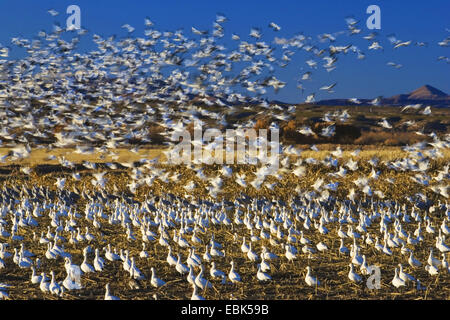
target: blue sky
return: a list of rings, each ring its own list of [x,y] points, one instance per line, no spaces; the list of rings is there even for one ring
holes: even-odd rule
[[[450,57],[450,47],[439,47],[437,43],[450,35],[445,29],[450,29],[450,4],[449,0],[417,1],[311,1],[289,0],[266,1],[240,0],[217,1],[207,0],[180,1],[168,0],[135,1],[99,0],[92,1],[40,0],[2,1],[0,3],[0,43],[8,47],[13,36],[32,38],[40,30],[50,31],[55,20],[65,25],[67,5],[75,4],[81,7],[82,26],[90,31],[104,36],[113,35],[125,36],[126,32],[120,28],[125,22],[136,28],[135,36],[143,36],[144,18],[148,15],[159,30],[171,30],[184,29],[186,35],[191,36],[190,28],[206,29],[211,28],[217,12],[223,13],[230,19],[225,25],[225,44],[232,44],[230,38],[232,32],[239,34],[243,40],[249,40],[248,34],[251,27],[260,27],[263,31],[263,40],[268,41],[276,37],[290,37],[299,32],[313,36],[326,32],[332,33],[346,29],[345,17],[352,15],[361,21],[362,34],[355,36],[342,36],[338,38],[337,45],[354,44],[361,48],[366,55],[366,60],[357,60],[354,55],[342,56],[338,62],[336,70],[329,73],[320,70],[314,74],[311,82],[305,83],[306,93],[317,92],[317,99],[360,97],[390,96],[394,94],[408,92],[424,84],[430,84],[450,94],[450,65],[437,59],[438,55]],[[276,94],[269,89],[267,97],[289,102],[303,101],[305,97],[296,87],[296,79],[309,68],[304,61],[313,57],[301,53],[295,56],[287,67],[279,71],[276,76],[289,84]],[[381,23],[380,38],[385,50],[381,52],[372,52],[367,49],[369,42],[360,38],[372,32],[366,28],[366,7],[371,4],[378,4],[381,9]],[[393,33],[402,40],[424,41],[429,43],[428,47],[422,48],[414,46],[393,50],[385,36]],[[318,87],[338,82],[333,94],[316,91]],[[272,21],[280,25],[283,29],[276,34],[266,26]],[[385,65],[389,60],[402,64],[404,68],[396,69]],[[47,11],[52,8],[59,12],[60,16],[52,17]],[[91,49],[89,42],[84,44],[84,49]],[[20,53],[13,50],[12,57]]]

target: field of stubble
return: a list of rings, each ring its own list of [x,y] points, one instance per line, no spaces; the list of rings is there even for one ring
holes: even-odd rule
[[[168,202],[176,203],[179,196],[187,200],[184,205],[194,212],[203,200],[208,205],[221,202],[232,224],[214,223],[208,218],[209,225],[195,233],[202,243],[194,243],[189,232],[181,234],[202,257],[213,233],[215,241],[223,246],[224,257],[213,257],[217,268],[228,274],[231,260],[235,262],[236,270],[241,276],[241,283],[224,283],[209,276],[210,263],[203,261],[205,268],[204,277],[212,283],[212,288],[197,292],[208,299],[450,299],[450,274],[441,269],[438,275],[432,276],[425,270],[431,247],[436,258],[441,259],[441,253],[435,248],[436,236],[446,213],[437,205],[445,203],[445,199],[411,180],[413,173],[391,170],[379,165],[379,177],[371,182],[372,189],[383,192],[385,199],[373,198],[377,201],[396,201],[407,206],[409,213],[413,205],[405,198],[420,192],[436,204],[434,213],[419,208],[422,217],[428,216],[435,230],[435,234],[424,231],[426,224],[422,222],[423,242],[405,246],[414,252],[414,257],[422,263],[421,267],[413,268],[408,263],[408,254],[402,254],[400,248],[393,248],[390,256],[378,251],[362,239],[344,238],[344,245],[350,249],[355,240],[360,248],[360,254],[366,256],[368,265],[378,265],[381,270],[381,290],[371,290],[366,287],[367,275],[363,275],[357,266],[354,270],[363,278],[359,284],[348,279],[350,256],[339,253],[340,239],[337,234],[340,222],[327,223],[328,234],[320,234],[314,225],[318,221],[313,220],[309,230],[304,228],[302,218],[296,218],[291,205],[297,195],[310,191],[317,179],[337,170],[321,164],[307,164],[305,175],[299,178],[286,169],[279,178],[268,176],[267,183],[276,183],[273,190],[263,187],[258,191],[249,185],[244,188],[235,183],[234,178],[223,178],[222,190],[214,199],[207,192],[208,179],[202,180],[191,167],[158,165],[144,166],[137,164],[134,169],[118,165],[118,169],[111,169],[102,162],[112,161],[107,158],[97,162],[97,169],[89,169],[81,165],[82,160],[95,161],[96,155],[84,157],[74,154],[69,149],[57,151],[76,163],[75,168],[63,168],[55,162],[44,160],[45,152],[36,149],[29,159],[0,167],[0,183],[3,193],[8,189],[17,196],[16,202],[8,209],[19,208],[26,198],[35,206],[38,202],[42,208],[37,227],[19,225],[17,234],[24,238],[20,242],[0,235],[0,242],[8,244],[7,251],[11,253],[23,243],[26,249],[34,254],[31,260],[41,259],[37,273],[54,271],[56,281],[62,281],[66,276],[63,258],[46,259],[47,244],[39,243],[40,236],[54,230],[49,213],[54,210],[46,206],[52,201],[61,202],[55,182],[57,178],[67,178],[64,187],[67,204],[80,215],[73,229],[84,232],[86,227],[96,239],[69,244],[70,232],[63,230],[58,234],[64,238],[56,242],[72,257],[72,264],[81,265],[83,261],[83,249],[87,246],[98,248],[105,262],[103,271],[82,274],[82,290],[66,291],[60,296],[42,292],[39,285],[30,283],[31,272],[29,268],[21,268],[14,264],[11,257],[3,259],[5,266],[0,269],[0,282],[9,284],[9,299],[104,299],[105,283],[110,284],[112,294],[123,299],[190,299],[193,286],[186,281],[187,275],[181,275],[165,261],[169,250],[159,244],[159,229],[155,226],[149,227],[158,237],[145,243],[148,257],[141,259],[140,254],[143,249],[142,229],[136,225],[131,226],[135,240],[128,239],[124,226],[119,223],[111,225],[106,218],[96,217],[101,226],[95,229],[91,220],[85,219],[85,210],[88,203],[100,203],[106,216],[112,215],[111,202],[120,201],[130,208],[139,206],[145,201],[168,212],[171,207]],[[302,252],[303,245],[298,242],[291,244],[298,249],[297,260],[291,261],[286,260],[284,244],[287,240],[288,231],[279,223],[283,236],[271,235],[278,245],[260,237],[261,230],[255,227],[251,232],[245,224],[234,224],[234,212],[238,209],[243,220],[247,211],[269,221],[273,210],[265,216],[249,209],[248,205],[254,198],[265,199],[286,211],[295,230],[302,231],[304,237],[310,240],[315,252],[312,256]],[[391,148],[387,150],[363,150],[358,157],[358,171],[349,171],[345,177],[332,179],[339,182],[339,190],[330,193],[338,200],[345,200],[350,189],[355,187],[353,181],[363,175],[370,175],[372,168],[366,161],[376,155],[381,162],[401,158],[406,155],[399,149]],[[241,250],[243,236],[249,245],[252,234],[261,239],[252,242],[252,250],[259,254],[263,246],[279,257],[270,261],[270,271],[265,272],[273,279],[266,282],[257,281],[257,264],[249,260]],[[108,244],[117,249],[128,250],[145,279],[133,280],[120,261],[107,261],[103,250]],[[129,187],[131,173],[138,170],[142,177],[156,171],[179,175],[177,181],[155,178],[150,186],[144,183],[132,193]],[[396,288],[391,284],[395,269],[401,263],[405,272],[419,280],[423,290],[417,290],[417,283],[409,281],[404,287]],[[180,252],[184,264],[190,250],[178,246],[173,239],[173,230],[181,230],[178,214],[174,213],[174,228],[168,228],[169,241],[174,257]],[[141,150],[139,155],[120,150],[117,163],[134,161],[145,155],[151,159],[159,155],[160,150]],[[427,174],[434,175],[449,163],[450,155],[447,149],[443,158],[432,160]],[[91,184],[93,172],[105,172],[106,185],[102,190]],[[316,287],[309,287],[304,281],[308,265],[321,283]],[[375,218],[365,234],[382,239],[380,232],[380,218]],[[250,177],[256,170],[253,166],[231,166],[233,173],[243,173]],[[150,284],[152,266],[156,271],[157,276],[167,283],[157,289]],[[306,151],[300,157],[322,159],[327,155],[327,151]],[[44,203],[30,191],[34,188],[47,188],[47,199]],[[403,231],[412,235],[417,228],[417,222],[413,219],[408,223],[402,222]],[[370,198],[361,194],[352,206],[362,206],[368,212],[373,209],[364,202]],[[215,176],[220,168],[216,165],[204,166],[203,174],[207,177]],[[315,246],[319,242],[325,243],[329,250],[320,253]],[[188,193],[184,188],[191,181],[195,182],[196,188]],[[4,225],[11,228],[11,221],[7,221],[8,213],[3,212]],[[69,218],[61,216],[60,223],[63,228]],[[81,174],[78,181],[70,177],[73,172]],[[154,219],[154,213],[148,212],[141,215]],[[32,171],[27,175],[22,169],[28,166]],[[92,266],[93,251],[88,256],[88,261]],[[342,161],[350,157],[349,152],[344,152]],[[395,178],[395,183],[386,182],[385,178]],[[393,226],[389,223],[388,231],[393,233]],[[345,223],[342,230],[347,230]]]

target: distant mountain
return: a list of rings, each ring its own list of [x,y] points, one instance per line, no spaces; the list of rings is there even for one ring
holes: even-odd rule
[[[429,85],[425,85],[413,91],[409,96],[410,99],[435,99],[448,98],[449,96],[445,93],[444,92]]]
[[[380,105],[393,105],[391,106],[410,104],[423,104],[430,105],[436,107],[450,107],[450,96],[442,91],[429,85],[425,85],[409,93],[405,94],[400,94],[387,98],[380,98]],[[315,103],[315,104],[320,105],[341,105],[345,106],[350,105],[357,105],[357,103],[352,102],[348,99],[330,99],[326,100],[322,100]],[[362,105],[370,104],[373,99],[358,99]]]

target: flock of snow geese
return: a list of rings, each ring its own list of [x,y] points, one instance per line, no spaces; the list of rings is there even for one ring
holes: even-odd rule
[[[126,146],[150,143],[148,127],[153,124],[164,127],[166,137],[194,121],[205,123],[205,118],[227,127],[227,119],[239,105],[258,105],[277,118],[270,127],[279,127],[278,122],[292,119],[296,106],[286,108],[270,104],[260,96],[270,87],[277,91],[286,85],[272,74],[276,67],[285,67],[297,51],[303,50],[311,57],[306,62],[310,70],[301,75],[298,86],[301,91],[322,59],[327,72],[335,70],[340,54],[356,54],[362,60],[366,55],[355,45],[335,45],[338,37],[354,37],[362,32],[355,19],[347,19],[347,31],[320,35],[318,39],[301,34],[290,39],[278,38],[271,44],[262,41],[262,30],[252,28],[249,42],[234,33],[231,38],[239,45],[232,51],[220,43],[227,18],[218,14],[212,32],[192,28],[193,37],[188,38],[183,31],[159,32],[148,18],[144,37],[132,38],[133,26],[123,25],[130,35],[121,39],[92,35],[98,50],[83,54],[74,51],[87,30],[72,31],[72,40],[64,40],[64,30],[56,25],[52,33],[41,32],[32,40],[13,37],[12,44],[26,50],[29,56],[16,60],[0,59],[0,144],[11,149],[0,158],[1,163],[22,161],[30,157],[32,147],[49,149],[49,160],[56,160],[73,173],[52,178],[52,186],[29,184],[0,186],[0,298],[13,298],[20,289],[8,283],[11,275],[27,275],[23,282],[42,291],[42,297],[65,297],[83,291],[90,275],[102,275],[114,270],[129,277],[131,287],[136,289],[148,284],[156,298],[170,288],[175,280],[186,281],[192,289],[191,299],[200,300],[223,287],[278,281],[281,268],[290,274],[302,274],[304,286],[320,289],[329,280],[320,272],[322,263],[330,257],[346,263],[349,281],[362,287],[373,265],[391,256],[399,260],[398,268],[384,264],[381,268],[381,278],[394,271],[394,278],[386,284],[389,291],[412,285],[419,292],[431,285],[435,277],[448,284],[450,268],[446,256],[450,249],[445,240],[449,233],[450,207],[448,203],[449,165],[434,167],[450,144],[450,135],[429,134],[432,140],[405,147],[406,158],[387,161],[358,159],[359,149],[346,159],[340,147],[322,159],[300,157],[302,150],[293,146],[281,146],[280,168],[255,165],[255,171],[243,172],[234,164],[213,170],[197,163],[185,166],[193,178],[186,181],[181,173],[159,166],[157,159],[143,159],[135,163],[107,163],[108,169],[114,171],[125,167],[127,174],[126,193],[110,185],[112,177],[96,163],[83,161],[81,173],[74,162],[52,155],[52,148],[75,146],[75,152],[82,154],[102,153],[114,157],[116,148]],[[374,183],[382,179],[394,189],[397,182],[385,172],[411,176],[409,193],[401,199],[390,199]],[[300,181],[315,166],[324,166],[331,172],[318,178],[307,188],[282,183],[288,178]],[[347,120],[351,115],[346,111],[323,116],[330,125],[320,134],[331,137],[335,132],[333,123]],[[102,284],[106,300],[116,300],[121,293],[112,276]],[[288,199],[246,196],[247,190],[280,192],[290,190]],[[136,196],[143,187],[152,188],[155,184],[166,187],[165,194],[156,196],[150,192],[140,199]],[[370,42],[368,50],[382,49],[380,36],[373,33],[363,37]],[[402,41],[389,36],[394,49],[414,45],[413,41]],[[178,279],[164,278],[163,265],[176,272]],[[240,128],[252,128],[254,121],[232,124]],[[180,185],[183,193],[172,195],[169,186]],[[21,167],[21,173],[31,178],[34,168]],[[358,174],[347,191],[343,180]],[[8,58],[9,48],[0,46],[0,57]],[[385,118],[378,124],[387,130],[393,128]],[[315,134],[305,125],[299,132],[306,135]],[[282,27],[270,22],[271,32],[278,32]],[[224,191],[228,185],[236,189],[233,196]],[[335,87],[334,83],[319,88],[329,92]],[[447,47],[450,41],[448,37],[437,45]],[[207,192],[203,198],[196,195],[199,188]],[[166,259],[155,259],[156,251]],[[68,187],[69,182],[80,183],[75,187]],[[305,102],[315,100],[312,93]]]
[[[224,15],[218,14],[211,31],[192,28],[192,37],[182,30],[160,32],[150,19],[146,18],[144,36],[133,37],[135,30],[129,25],[122,26],[129,34],[124,37],[91,35],[96,49],[85,53],[77,52],[78,45],[90,34],[86,29],[66,31],[56,23],[52,32],[41,31],[32,39],[13,37],[9,46],[0,45],[0,87],[1,117],[0,145],[15,143],[22,146],[49,144],[58,147],[88,144],[101,145],[105,150],[136,143],[150,143],[149,126],[154,125],[164,128],[167,136],[173,131],[184,127],[191,122],[208,119],[219,125],[228,126],[227,118],[235,112],[238,105],[251,109],[257,106],[263,108],[262,112],[269,112],[278,120],[284,121],[294,118],[296,107],[281,107],[269,103],[263,96],[270,89],[278,91],[288,84],[275,77],[277,72],[289,65],[294,55],[304,55],[306,63],[297,79],[297,87],[302,93],[309,87],[306,103],[314,102],[316,90],[333,93],[336,83],[322,85],[315,90],[311,80],[320,67],[330,73],[337,68],[340,57],[356,55],[356,60],[365,59],[364,48],[350,42],[368,41],[367,50],[379,54],[386,37],[374,32],[359,38],[363,32],[355,18],[346,18],[346,30],[312,36],[301,33],[289,38],[275,37],[272,42],[263,39],[278,32],[282,28],[273,22],[265,34],[261,29],[252,28],[246,41],[235,33],[227,40],[224,27],[228,20]],[[445,48],[450,45],[450,35],[436,44],[400,40],[389,34],[385,48],[390,45],[393,50],[405,50],[410,46],[425,47],[435,45]],[[16,50],[19,56],[25,51],[26,57],[14,59],[9,57],[12,50]],[[27,152],[21,148],[12,154],[12,158],[19,158]],[[252,121],[246,124],[234,123],[230,126],[252,126]],[[430,114],[432,109],[424,107],[421,113]],[[449,62],[449,57],[441,56],[437,60]],[[370,102],[375,105],[381,104],[378,98]],[[388,65],[398,68],[398,64],[389,61]],[[351,98],[354,104],[362,103],[356,98]],[[421,109],[420,104],[406,107]],[[3,163],[9,155],[3,155],[0,159]],[[58,12],[50,10],[52,17]]]
[[[243,283],[236,261],[249,261],[256,271],[253,277],[246,277],[245,281],[272,281],[271,271],[275,274],[274,265],[281,263],[293,268],[292,272],[301,272],[297,266],[306,262],[304,284],[317,288],[325,279],[315,275],[310,263],[319,263],[315,270],[321,270],[320,261],[332,254],[349,263],[348,280],[360,284],[365,276],[371,274],[370,265],[383,257],[396,256],[402,257],[391,283],[396,289],[414,282],[417,290],[425,289],[416,273],[426,282],[442,273],[441,281],[448,281],[450,269],[446,256],[450,249],[445,240],[449,232],[450,209],[447,203],[440,203],[426,208],[422,202],[413,199],[409,205],[368,197],[361,201],[339,200],[331,195],[318,197],[311,193],[294,196],[287,201],[250,198],[237,198],[233,201],[197,201],[171,195],[164,197],[148,196],[142,203],[123,196],[116,196],[97,191],[78,194],[72,191],[34,186],[30,188],[22,187],[4,187],[1,193],[0,212],[0,238],[6,241],[0,245],[0,269],[13,270],[28,270],[29,282],[38,287],[43,293],[63,297],[65,293],[83,289],[83,279],[90,274],[101,273],[121,266],[122,272],[129,275],[130,281],[148,282],[152,287],[163,289],[170,285],[157,276],[157,269],[166,263],[193,287],[192,299],[204,299],[197,290],[207,292],[213,287]],[[105,234],[105,225],[117,226],[116,232],[124,235],[124,240],[113,242]],[[166,259],[157,261],[150,252],[156,247],[166,252]],[[55,268],[64,266],[65,279],[56,279],[55,270],[47,269],[50,265]],[[215,238],[215,234],[224,229],[231,233],[221,243]],[[109,281],[105,286],[105,299],[118,299],[110,293]],[[8,298],[8,284],[0,284],[2,298]],[[141,271],[140,265],[146,265],[146,260],[152,265],[150,274]],[[430,251],[425,261],[419,261],[416,256],[417,252],[423,257],[426,250]],[[84,215],[78,204],[80,197],[85,200]],[[142,247],[136,258],[128,249]],[[218,264],[228,266],[228,270],[219,270]],[[410,268],[411,275],[405,272],[404,265]],[[427,248],[426,244],[433,243],[434,247]],[[73,263],[75,259],[81,261],[80,265]],[[139,282],[130,282],[135,286],[139,287]],[[32,245],[34,253],[26,247]],[[338,239],[339,246],[331,239]]]

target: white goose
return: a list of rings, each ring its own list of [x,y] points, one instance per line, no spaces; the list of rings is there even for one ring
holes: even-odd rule
[[[353,264],[351,263],[349,264],[350,268],[348,275],[348,278],[353,282],[360,282],[362,280],[361,276],[358,275],[354,270]]]
[[[33,284],[37,284],[41,282],[42,276],[40,275],[36,275],[35,269],[33,265],[31,268],[32,271],[31,280],[32,285]]]
[[[404,280],[398,276],[398,270],[399,269],[395,268],[395,274],[393,280],[390,282],[397,288],[398,288],[402,286],[405,286],[406,284],[405,280]]]
[[[306,267],[307,273],[305,277],[305,281],[308,285],[313,287],[318,286],[320,285],[320,281],[315,277],[311,275],[311,270],[310,266],[308,266]]]
[[[411,250],[410,255],[408,261],[409,265],[412,267],[419,267],[423,264],[421,262],[416,259],[413,255],[413,253]]]
[[[162,286],[165,285],[165,282],[157,277],[153,266],[151,269],[152,274],[151,279],[151,284],[152,286],[157,288]]]
[[[200,271],[196,278],[194,282],[196,286],[197,286],[201,289],[204,290],[208,288],[212,288],[212,286],[210,282],[207,279],[203,278],[204,271],[204,267],[202,264],[200,267]]]
[[[194,270],[192,266],[189,266],[189,273],[187,277],[187,281],[191,284],[195,286],[195,279]]]
[[[429,265],[433,265],[434,267],[439,268],[441,264],[441,261],[435,258],[434,258],[433,254],[433,250],[431,247],[430,252],[427,262]]]
[[[185,274],[189,272],[189,268],[181,262],[181,256],[182,255],[178,254],[178,258],[175,264],[176,271],[180,273],[181,274]]]
[[[99,249],[97,247],[95,250],[94,267],[94,269],[99,272],[101,272],[103,270],[104,266],[104,259],[100,257],[99,253]]]
[[[265,281],[272,280],[271,276],[262,271],[261,268],[260,264],[258,264],[257,277],[257,279],[261,281]]]
[[[174,258],[172,254],[172,250],[170,246],[169,247],[168,246],[169,250],[166,260],[167,262],[170,266],[176,266],[177,264],[177,259]]]
[[[197,293],[197,288],[194,284],[193,286],[193,292],[191,296],[191,300],[204,300],[206,299]]]
[[[239,274],[235,271],[234,261],[231,261],[230,264],[231,264],[231,268],[229,272],[228,277],[232,283],[241,282],[241,278]]]
[[[105,290],[105,295],[104,300],[121,300],[118,297],[111,295],[110,290],[110,286],[108,282],[105,286],[106,292]]]
[[[50,283],[49,283],[47,278],[44,272],[42,273],[41,274],[41,279],[40,286],[40,290],[45,293],[49,292],[49,287]]]
[[[257,261],[259,257],[252,249],[252,244],[250,241],[249,249],[247,253],[247,256],[250,261],[255,262]]]
[[[426,264],[425,269],[429,274],[433,276],[438,275],[439,271],[438,267],[437,267],[433,265],[427,265]]]
[[[94,267],[87,262],[87,252],[85,252],[84,255],[84,259],[81,265],[80,264],[81,270],[85,273],[91,273],[95,272],[95,271]]]
[[[399,266],[399,277],[407,283],[409,281],[416,281],[416,279],[407,273],[403,271],[403,267],[402,264],[398,264]]]
[[[247,253],[249,250],[249,246],[246,244],[245,237],[243,237],[243,241],[241,247],[240,247],[242,252],[245,253]]]
[[[210,274],[212,278],[219,278],[223,279],[225,277],[225,273],[222,271],[216,268],[216,265],[214,261],[211,263]]]
[[[48,288],[49,292],[55,295],[60,295],[62,290],[60,286],[55,280],[55,276],[54,271],[51,271],[51,281]]]

